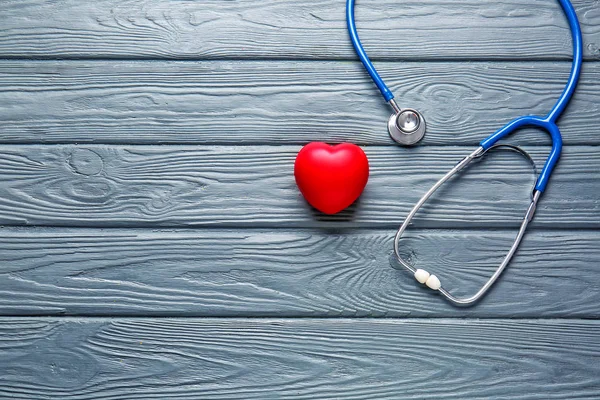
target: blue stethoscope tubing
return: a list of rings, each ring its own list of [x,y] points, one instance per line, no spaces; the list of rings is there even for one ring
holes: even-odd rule
[[[569,0],[558,0],[567,16],[573,39],[573,60],[570,76],[563,92],[546,117],[524,116],[515,119],[482,141],[477,149],[459,162],[447,173],[442,177],[422,196],[411,210],[397,231],[394,240],[394,252],[397,259],[403,267],[413,274],[417,281],[438,292],[456,305],[467,306],[475,303],[485,295],[507,266],[515,254],[534,215],[538,201],[546,188],[551,174],[560,156],[562,148],[562,137],[556,122],[567,106],[572,97],[581,72],[583,49],[581,29],[574,9]],[[438,277],[422,269],[418,269],[402,257],[399,250],[399,241],[418,211],[438,189],[474,160],[483,156],[487,151],[499,146],[507,146],[523,154],[532,162],[531,157],[519,147],[496,143],[517,130],[526,126],[531,126],[543,129],[550,134],[552,141],[552,148],[543,168],[536,180],[535,188],[531,194],[531,200],[514,241],[503,260],[489,279],[477,292],[469,297],[458,298],[446,289]],[[353,45],[360,59],[387,102],[393,107],[395,112],[388,122],[388,129],[393,139],[402,144],[392,133],[390,126],[397,125],[403,109],[396,104],[393,94],[385,84],[370,61],[359,40],[354,19],[354,10],[355,0],[347,0],[347,14],[348,28]],[[422,116],[412,109],[408,109],[408,113],[415,113],[422,121]]]
[[[493,146],[501,139],[521,128],[528,126],[542,128],[550,134],[552,141],[552,149],[536,181],[535,190],[544,192],[551,174],[559,159],[562,148],[562,137],[556,122],[565,109],[572,97],[579,79],[582,65],[583,51],[582,35],[580,25],[575,10],[569,0],[558,0],[566,14],[572,35],[573,45],[573,61],[569,79],[562,94],[547,116],[543,117],[531,116],[523,116],[512,121],[479,143],[485,151]],[[362,45],[357,32],[354,14],[355,0],[347,0],[346,15],[348,29],[351,41],[358,56],[373,81],[380,91],[386,102],[393,100],[394,96],[377,71],[365,51]]]
[[[393,94],[382,79],[366,53],[359,38],[356,26],[354,13],[355,7],[355,0],[347,0],[346,13],[347,26],[352,44],[359,58],[370,76],[380,91],[386,102],[388,102],[394,98]]]

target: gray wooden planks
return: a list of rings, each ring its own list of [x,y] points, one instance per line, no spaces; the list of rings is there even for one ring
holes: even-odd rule
[[[0,346],[5,354],[0,360],[0,396],[15,399],[43,398],[96,399],[175,399],[186,398],[237,399],[312,399],[316,398],[381,399],[393,398],[480,399],[499,398],[522,399],[597,399],[600,370],[600,326],[598,321],[571,321],[567,320],[523,321],[402,320],[176,319],[20,319],[0,319]]]
[[[78,146],[6,145],[0,154],[0,223],[7,225],[40,225],[59,226],[136,227],[216,226],[242,228],[255,227],[282,227],[395,228],[407,214],[412,206],[432,184],[476,147],[365,147],[371,166],[370,181],[358,204],[339,214],[330,217],[312,210],[300,195],[293,178],[293,161],[300,146],[132,146],[100,145]],[[475,164],[453,184],[443,189],[414,220],[415,227],[454,228],[502,228],[519,226],[526,209],[534,179],[530,165],[522,156],[506,151],[492,154],[482,163]],[[566,149],[537,213],[532,227],[569,228],[598,228],[600,224],[597,195],[599,190],[600,156],[595,148],[570,146]],[[544,161],[549,150],[543,146],[529,148],[537,161]]]
[[[0,287],[0,314],[12,318],[0,318],[0,398],[143,399],[208,398],[458,398],[599,398],[600,335],[598,322],[563,318],[598,318],[600,243],[597,206],[599,159],[597,146],[600,19],[597,1],[581,0],[574,2],[583,25],[586,63],[576,98],[561,123],[568,147],[519,253],[494,290],[475,308],[457,309],[417,285],[391,258],[391,235],[412,204],[428,186],[481,139],[516,115],[547,112],[568,74],[571,44],[565,21],[556,1],[450,2],[445,1],[403,2],[380,0],[358,5],[359,32],[385,78],[404,101],[426,113],[430,129],[423,147],[407,150],[392,146],[384,130],[388,112],[352,52],[345,29],[343,2],[224,1],[97,0],[0,1],[0,144],[0,181]],[[459,294],[471,293],[487,278],[506,251],[525,207],[531,178],[527,165],[513,155],[497,154],[442,194],[442,202],[418,219],[403,254],[441,276],[447,286]],[[292,182],[291,165],[299,145],[311,140],[351,141],[366,145],[374,172],[361,203],[339,217],[322,217],[305,205]],[[528,144],[538,162],[546,157],[548,139],[538,132],[525,131],[515,141]],[[330,317],[374,317],[378,319],[334,319]],[[83,318],[43,317],[51,315],[87,316]],[[520,320],[471,318],[534,318]],[[193,316],[238,318],[198,319]]]
[[[335,142],[346,141],[363,144],[391,145],[385,126],[390,112],[359,62],[232,61],[190,62],[88,61],[0,61],[0,121],[0,143],[91,143],[300,144],[315,140]],[[531,114],[546,115],[563,90],[570,68],[570,62],[381,62],[378,66],[387,83],[399,96],[400,104],[418,108],[427,118],[428,132],[421,145],[440,145],[475,144],[517,116]],[[600,141],[596,131],[600,123],[600,105],[597,98],[600,87],[600,63],[586,63],[574,100],[560,122],[566,145],[599,145]],[[549,143],[546,133],[529,130],[520,132],[513,139],[520,143]]]
[[[257,2],[252,0],[191,2],[182,0],[165,2],[158,0],[98,0],[94,2],[29,0],[25,1],[4,1],[0,3],[2,33],[0,37],[0,54],[4,57],[67,58],[167,58],[186,59],[247,58],[355,59],[346,30],[344,0],[321,0],[308,3],[273,0]],[[361,37],[373,58],[385,59],[567,59],[571,57],[571,42],[567,22],[557,1],[542,0],[489,2],[466,0],[459,4],[445,0],[409,1],[380,0],[357,5],[357,16]],[[596,0],[576,0],[575,4],[584,32],[585,55],[587,59],[600,59],[600,16]]]
[[[572,317],[598,318],[600,295],[600,232],[574,231],[529,232],[514,260],[489,295],[474,308],[457,308],[418,284],[392,257],[392,231],[328,231],[184,230],[5,228],[0,231],[0,315],[189,316],[225,317],[239,316],[326,317],[503,317],[507,318]],[[463,296],[475,293],[500,263],[511,244],[516,231],[478,231],[412,230],[401,246],[402,253],[415,265],[436,274],[452,293]]]

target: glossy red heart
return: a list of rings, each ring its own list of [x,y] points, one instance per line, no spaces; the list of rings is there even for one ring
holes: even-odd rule
[[[368,160],[362,149],[354,144],[344,143],[333,146],[319,142],[312,142],[302,148],[295,159],[294,173],[297,185],[305,198],[313,207],[327,214],[334,214],[348,207],[360,196],[368,180],[369,172]]]

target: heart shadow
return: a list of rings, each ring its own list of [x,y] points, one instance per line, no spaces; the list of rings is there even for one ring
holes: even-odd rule
[[[345,209],[335,214],[327,214],[320,211],[312,206],[307,202],[305,203],[310,207],[312,215],[314,220],[320,222],[343,222],[345,223],[353,221],[357,212],[358,208],[360,207],[361,197],[358,197],[352,204]]]

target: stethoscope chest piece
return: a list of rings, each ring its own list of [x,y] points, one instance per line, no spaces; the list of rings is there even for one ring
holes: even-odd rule
[[[408,146],[413,145],[420,141],[425,136],[426,125],[425,120],[419,112],[413,109],[400,109],[398,112],[391,115],[388,121],[388,131],[392,139],[401,145]]]

